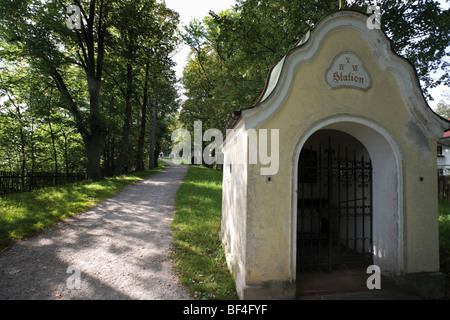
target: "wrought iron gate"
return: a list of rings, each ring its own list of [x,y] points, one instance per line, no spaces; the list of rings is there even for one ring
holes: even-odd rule
[[[370,159],[365,159],[363,155],[357,157],[357,152],[338,145],[332,148],[332,144],[330,140],[325,148],[321,145],[303,148],[300,155],[298,176],[299,188],[299,197],[297,207],[297,270],[315,269],[325,269],[331,272],[335,266],[342,265],[371,264],[373,247],[372,240],[372,165]]]

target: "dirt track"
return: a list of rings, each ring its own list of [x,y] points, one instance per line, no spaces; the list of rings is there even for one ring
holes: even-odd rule
[[[178,282],[173,273],[168,255],[172,240],[170,228],[174,207],[174,198],[188,167],[171,164],[162,171],[139,183],[126,187],[123,191],[94,208],[76,217],[70,219],[36,236],[17,243],[0,253],[0,299],[133,299],[152,300],[163,299],[167,300],[190,299],[185,290]]]

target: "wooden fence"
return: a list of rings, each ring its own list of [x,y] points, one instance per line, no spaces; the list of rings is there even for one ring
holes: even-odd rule
[[[0,171],[0,194],[7,194],[25,192],[40,188],[59,185],[67,183],[85,180],[86,178],[85,174],[76,173],[72,174],[66,174],[62,173],[58,174],[47,172],[35,172],[32,174],[27,174],[23,175],[17,172],[12,172]]]
[[[450,177],[441,175],[439,176],[438,177],[438,199],[441,200],[445,200],[450,201]]]

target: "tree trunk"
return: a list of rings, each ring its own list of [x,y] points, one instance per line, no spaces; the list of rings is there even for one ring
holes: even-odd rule
[[[132,87],[131,89],[132,83],[132,67],[131,63],[127,63],[127,87],[125,99],[125,114],[123,127],[122,140],[122,144],[119,156],[117,160],[116,165],[115,175],[121,175],[126,171],[125,168],[127,164],[128,157],[129,143],[130,126],[131,118],[131,105]]]
[[[157,115],[156,104],[154,101],[151,105],[151,130],[150,139],[149,160],[149,170],[154,169],[156,160],[155,159],[156,157],[155,152],[156,128],[156,124],[157,118],[156,120]]]
[[[65,172],[67,176],[70,172],[69,164],[68,147],[68,138],[66,133],[63,128],[63,130],[61,130],[64,140],[64,153],[65,171]]]
[[[48,111],[47,117],[49,126],[50,134],[52,145],[54,161],[54,168],[55,178],[57,181],[59,172],[58,163],[58,157],[56,145],[55,139],[56,140],[51,120],[52,107],[53,87],[50,92]]]
[[[34,176],[34,174],[36,162],[35,150],[34,145],[35,145],[34,140],[34,121],[32,118],[31,122],[31,126],[30,141],[30,145],[31,163],[31,170],[30,175],[33,176]]]
[[[94,132],[86,139],[85,143],[88,163],[87,164],[87,175],[88,179],[98,180],[102,178],[102,172],[100,162],[102,151],[103,140],[104,140],[103,132]]]
[[[101,161],[102,149],[106,130],[99,110],[99,102],[101,79],[93,76],[88,76],[88,84],[90,100],[90,112],[88,122],[89,133],[85,139],[85,143],[88,163],[87,166],[87,175],[89,179],[97,180],[102,179]]]
[[[102,178],[101,166],[100,163],[105,129],[99,110],[99,100],[101,79],[94,76],[92,71],[87,77],[90,101],[90,112],[87,124],[84,121],[77,106],[69,92],[62,77],[56,69],[54,69],[52,76],[59,90],[67,104],[67,108],[75,119],[75,123],[78,131],[81,135],[83,139],[86,151],[87,161],[87,175],[88,179],[98,180]]]
[[[114,163],[115,159],[115,155],[114,140],[115,135],[110,131],[108,131],[105,137],[104,145],[103,150],[103,155],[104,160],[103,171],[104,176],[110,177],[114,175],[115,169]],[[115,96],[113,96],[109,102],[108,111],[112,116],[115,112],[114,108],[115,100]]]
[[[86,19],[84,27],[81,32],[77,32],[79,49],[80,49],[79,60],[85,72],[87,80],[89,96],[89,117],[86,121],[72,97],[58,68],[52,64],[50,76],[54,79],[58,89],[66,102],[66,106],[75,120],[76,127],[83,139],[85,146],[87,158],[87,178],[97,180],[102,178],[101,163],[102,148],[106,130],[99,108],[99,101],[103,68],[103,63],[105,51],[105,38],[107,27],[106,20],[107,22],[108,10],[103,1],[98,1],[91,0],[89,3],[89,11],[82,11]],[[75,3],[81,8],[79,0]]]
[[[145,170],[144,161],[144,147],[145,133],[147,118],[148,91],[149,75],[150,64],[148,61],[145,68],[145,76],[143,92],[143,101],[141,111],[141,122],[139,135],[138,142],[138,151],[136,165],[136,170],[139,171]]]
[[[58,157],[55,139],[55,136],[51,122],[50,115],[50,110],[49,113],[48,118],[50,133],[52,144],[53,153],[54,163],[54,168],[55,178],[56,180],[59,172],[58,163]]]

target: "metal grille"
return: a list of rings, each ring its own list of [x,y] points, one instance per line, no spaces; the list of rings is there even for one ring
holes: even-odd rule
[[[371,263],[373,247],[372,242],[372,165],[370,159],[365,159],[363,155],[359,156],[356,151],[350,151],[348,147],[337,145],[333,150],[331,140],[325,148],[321,145],[304,148],[300,154],[298,179],[299,183],[299,197],[297,207],[297,265],[299,270],[318,269],[325,269],[331,272],[336,265],[354,265]]]

